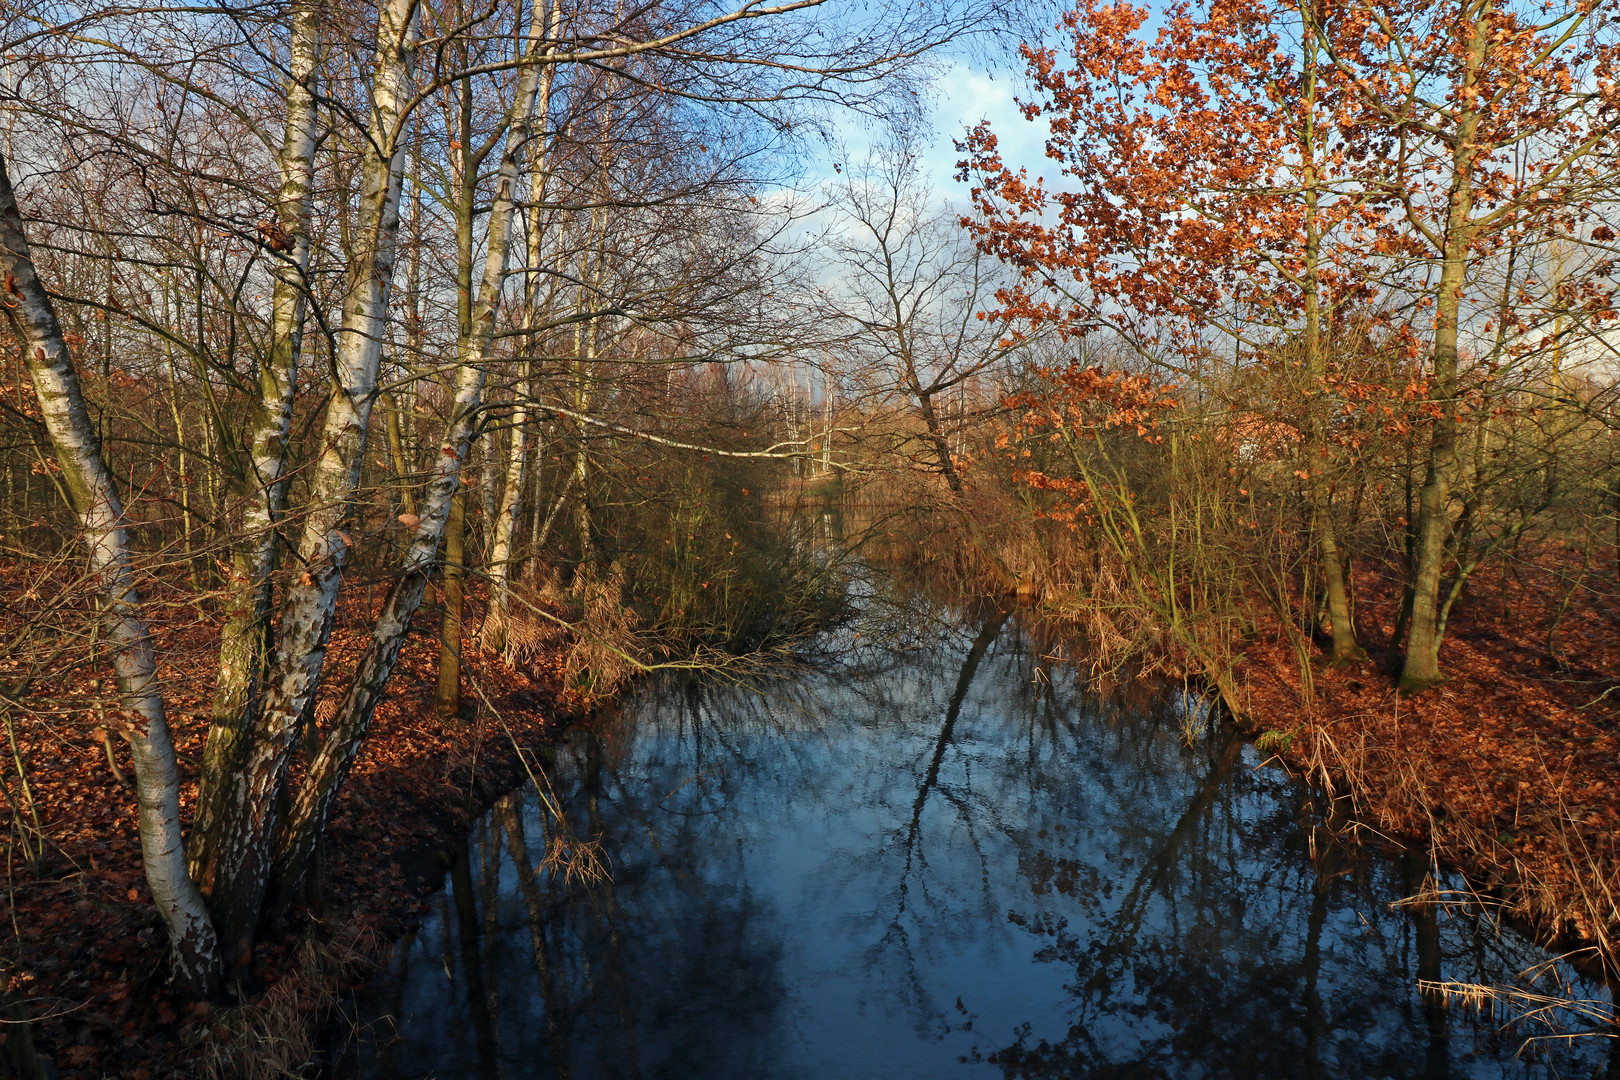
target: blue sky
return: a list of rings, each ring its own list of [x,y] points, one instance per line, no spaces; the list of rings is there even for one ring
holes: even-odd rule
[[[936,82],[935,133],[922,164],[941,195],[965,188],[952,180],[959,157],[952,142],[960,138],[964,130],[988,118],[999,138],[1005,160],[1012,166],[1024,165],[1037,175],[1053,164],[1044,158],[1045,123],[1026,122],[1013,101],[1024,81],[1022,71],[989,73],[957,62]]]
[[[968,128],[988,118],[999,137],[1004,158],[1011,167],[1026,166],[1037,176],[1057,166],[1044,157],[1045,124],[1025,121],[1014,101],[1024,82],[1022,71],[995,71],[963,61],[952,61],[934,82],[930,130],[919,138],[920,164],[939,201],[965,202],[966,186],[953,180],[959,155],[953,144]],[[853,118],[834,131],[849,159],[860,160],[876,132],[869,124]],[[840,154],[830,147],[811,166],[805,187],[812,189],[837,177],[832,166]]]

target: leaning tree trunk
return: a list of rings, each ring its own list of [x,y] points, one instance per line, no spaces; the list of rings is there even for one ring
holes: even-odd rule
[[[468,336],[460,342],[450,419],[433,477],[426,490],[413,541],[328,734],[310,764],[274,853],[279,897],[295,898],[311,866],[335,798],[362,746],[414,615],[420,604],[462,480],[462,473],[481,415],[487,358],[505,279],[520,155],[532,132],[532,119],[539,75],[538,53],[544,34],[538,4],[530,28],[530,45],[509,116],[508,137],[486,226],[486,251],[481,282]]]
[[[285,462],[305,312],[306,274],[310,250],[309,203],[316,143],[316,105],[313,87],[320,51],[321,0],[296,3],[291,14],[291,39],[286,124],[278,162],[281,176],[275,225],[264,239],[276,269],[269,345],[259,371],[260,396],[250,423],[249,459],[239,465],[236,480],[245,499],[240,539],[233,556],[220,649],[220,674],[213,701],[213,717],[204,753],[199,799],[191,836],[191,871],[202,890],[212,890],[222,808],[238,763],[241,733],[252,719],[265,663],[271,605],[271,578],[276,556],[276,525],[286,498]]]
[[[271,851],[291,748],[321,681],[326,651],[350,542],[354,498],[361,476],[371,409],[376,393],[398,237],[405,145],[401,136],[420,11],[417,0],[385,0],[378,10],[377,50],[371,88],[372,110],[363,161],[357,250],[353,253],[329,397],[298,552],[302,572],[288,586],[281,615],[275,665],[266,680],[259,708],[247,727],[239,762],[223,801],[217,869],[211,903],[232,958],[243,959],[257,925],[271,873]]]
[[[156,672],[153,650],[138,593],[122,507],[110,470],[106,465],[54,307],[36,273],[4,157],[0,155],[0,276],[5,281],[0,303],[30,369],[43,421],[87,544],[91,569],[99,581],[100,599],[124,714],[123,732],[131,743],[136,777],[138,819],[145,873],[153,898],[167,928],[177,977],[191,989],[206,990],[217,981],[221,968],[218,941],[201,893],[188,873],[181,832],[178,770]]]

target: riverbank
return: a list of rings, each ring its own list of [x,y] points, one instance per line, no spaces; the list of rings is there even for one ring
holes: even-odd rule
[[[582,704],[562,691],[563,640],[519,674],[489,656],[468,665],[468,718],[449,727],[434,719],[429,708],[436,676],[436,635],[419,630],[408,643],[367,752],[358,764],[335,815],[322,905],[296,935],[269,941],[255,957],[248,1004],[231,1009],[169,997],[162,986],[163,936],[143,887],[132,795],[114,773],[94,732],[105,694],[88,681],[50,688],[48,708],[16,717],[18,740],[49,845],[44,869],[31,875],[12,847],[8,878],[12,938],[7,953],[13,999],[25,1000],[40,1054],[64,1077],[278,1076],[310,1059],[321,1024],[332,1019],[341,997],[415,920],[474,819],[500,794],[525,781],[523,754],[556,738]],[[1480,888],[1480,898],[1540,929],[1556,947],[1583,942],[1606,957],[1617,920],[1613,897],[1620,886],[1620,793],[1612,777],[1620,746],[1612,688],[1620,684],[1620,615],[1594,590],[1564,604],[1547,571],[1528,567],[1518,577],[1482,586],[1458,609],[1446,650],[1452,681],[1420,696],[1396,698],[1383,654],[1392,625],[1376,616],[1394,609],[1393,585],[1369,573],[1357,579],[1369,660],[1341,668],[1315,663],[1306,692],[1293,647],[1278,634],[1256,636],[1238,669],[1252,733],[1308,781],[1347,797],[1353,832],[1430,850],[1440,863],[1461,868]],[[201,751],[217,629],[173,619],[157,631],[182,762],[189,770]],[[331,662],[342,668],[358,651],[366,625],[357,608],[337,628]],[[1547,629],[1562,605],[1555,646],[1563,659],[1549,656]],[[187,776],[186,809],[195,796],[194,773]],[[424,611],[419,626],[436,626],[435,612]],[[114,759],[127,775],[127,754]]]
[[[1449,681],[1420,695],[1397,696],[1390,673],[1397,659],[1387,652],[1399,590],[1392,578],[1365,572],[1356,581],[1364,615],[1358,627],[1368,660],[1334,668],[1318,650],[1306,688],[1294,648],[1275,634],[1251,643],[1236,671],[1253,729],[1294,771],[1349,804],[1349,829],[1427,851],[1437,863],[1463,871],[1483,906],[1524,922],[1553,947],[1574,951],[1576,960],[1616,973],[1620,927],[1620,785],[1615,778],[1620,746],[1620,610],[1599,589],[1573,587],[1550,567],[1525,561],[1511,573],[1475,581],[1453,616],[1443,655]],[[1613,564],[1592,568],[1593,577],[1613,582]]]
[[[325,856],[324,904],[288,934],[262,942],[254,957],[245,1004],[228,1008],[170,995],[163,983],[165,938],[145,887],[141,864],[127,750],[114,743],[113,769],[95,732],[107,699],[89,677],[35,690],[48,708],[14,711],[17,748],[40,820],[45,858],[32,873],[14,841],[8,850],[9,934],[4,953],[11,997],[29,1017],[35,1053],[63,1080],[213,1076],[275,1077],[306,1062],[344,987],[358,978],[415,919],[472,822],[501,794],[526,780],[524,755],[551,739],[582,707],[563,687],[564,639],[514,673],[492,655],[477,656],[464,670],[467,707],[462,721],[445,724],[431,714],[437,655],[437,612],[423,609],[367,742],[335,810]],[[218,627],[177,621],[154,629],[184,779],[182,810],[188,817],[196,795],[195,768],[206,734]],[[363,647],[366,621],[346,610],[334,635],[328,662],[345,671]],[[12,1028],[0,1072],[24,1042]],[[6,796],[17,789],[12,771]]]

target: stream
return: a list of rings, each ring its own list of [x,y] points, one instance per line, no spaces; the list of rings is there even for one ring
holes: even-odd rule
[[[742,685],[655,680],[557,747],[541,786],[512,794],[478,824],[425,920],[356,1002],[360,1025],[339,1069],[353,1078],[522,1078],[888,1080],[920,1078],[1614,1077],[1607,1037],[1557,1038],[1586,1030],[1575,1012],[1554,1008],[1532,1022],[1508,1022],[1529,1007],[1445,1005],[1417,990],[1421,978],[1608,1001],[1527,940],[1461,904],[1391,906],[1418,891],[1429,869],[1423,856],[1337,850],[1308,791],[1230,732],[1200,730],[1188,697],[1141,682],[1100,689],[1078,665],[1056,662],[1017,616],[986,608],[860,637],[855,626],[824,635],[824,660],[805,673]],[[588,869],[595,850],[611,872],[593,880],[562,871]]]

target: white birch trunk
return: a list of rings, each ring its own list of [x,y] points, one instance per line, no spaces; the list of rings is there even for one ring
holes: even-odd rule
[[[292,8],[286,124],[278,163],[280,175],[275,229],[265,240],[271,258],[276,260],[269,347],[259,370],[260,398],[250,423],[249,457],[238,480],[245,499],[239,544],[235,550],[220,649],[220,669],[191,840],[191,870],[201,889],[211,890],[216,869],[218,828],[239,754],[241,734],[251,722],[265,659],[271,598],[270,577],[276,562],[276,525],[286,497],[286,456],[305,313],[306,277],[310,249],[309,206],[316,141],[316,104],[313,89],[320,52],[321,0],[304,0]]]
[[[359,752],[431,573],[482,409],[487,358],[506,274],[520,157],[532,133],[532,121],[541,65],[536,62],[544,39],[544,23],[537,4],[530,28],[530,45],[509,116],[510,124],[487,224],[487,250],[469,335],[459,343],[450,421],[405,561],[384,605],[329,734],[314,757],[291,808],[287,826],[276,845],[275,862],[280,895],[294,896],[309,868],[337,794]]]
[[[136,778],[139,828],[147,882],[168,931],[177,978],[195,990],[211,988],[221,971],[217,938],[202,897],[186,868],[179,809],[179,780],[173,744],[166,721],[151,642],[137,590],[121,503],[86,407],[80,383],[54,309],[36,274],[4,157],[0,156],[0,301],[31,372],[44,423],[87,544],[90,567],[99,580],[102,608],[124,715],[122,725],[132,747]]]
[[[514,411],[512,449],[507,468],[501,502],[496,514],[489,569],[493,601],[490,614],[489,644],[493,649],[504,652],[511,599],[513,543],[529,453],[528,400],[532,400],[535,388],[531,380],[525,383],[525,398]],[[543,232],[539,209],[545,198],[550,172],[550,148],[547,142],[533,155],[530,180],[530,202],[533,216],[528,238],[527,261],[527,290],[524,315],[531,354],[535,346],[534,331],[539,323],[539,290],[535,280],[542,255]],[[556,64],[548,63],[542,67],[533,113],[541,126],[547,125]],[[561,29],[561,0],[552,0],[546,31],[547,53],[554,56]]]
[[[302,572],[289,585],[282,609],[277,654],[223,806],[216,877],[211,902],[230,955],[241,960],[258,922],[270,873],[270,852],[288,761],[296,734],[319,686],[350,540],[348,531],[365,452],[370,412],[375,396],[397,247],[405,153],[401,110],[410,91],[410,68],[416,45],[420,10],[416,0],[384,0],[378,11],[377,49],[371,87],[372,107],[362,172],[357,250],[353,252],[324,425],[298,551]]]
[[[506,643],[506,627],[510,612],[512,550],[518,510],[524,485],[529,449],[528,413],[525,399],[517,405],[512,415],[513,437],[500,504],[496,514],[494,536],[489,562],[489,572],[493,596],[486,636],[491,649],[504,652]],[[532,388],[526,385],[524,394],[532,394]]]

